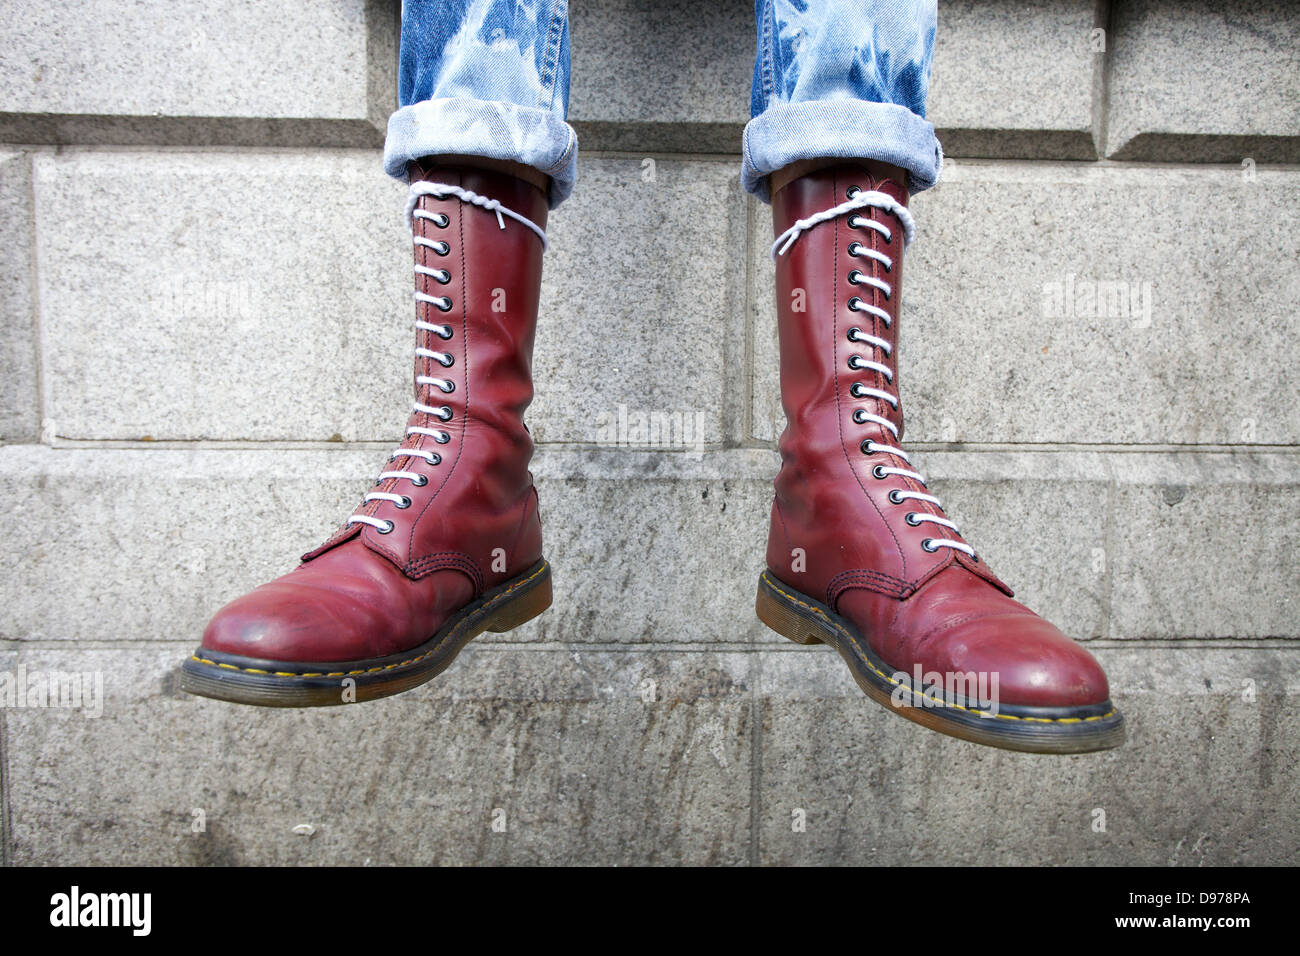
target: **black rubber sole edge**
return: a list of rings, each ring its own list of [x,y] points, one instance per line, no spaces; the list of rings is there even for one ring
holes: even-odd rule
[[[382,698],[406,691],[429,681],[446,669],[469,641],[485,631],[504,632],[527,622],[550,606],[552,589],[550,566],[544,558],[523,574],[488,592],[456,613],[436,635],[417,647],[397,655],[344,662],[290,662],[250,658],[198,648],[182,665],[180,687],[191,694],[236,703],[275,707],[308,707],[333,706]]]
[[[938,732],[983,745],[1023,752],[1061,754],[1094,752],[1118,747],[1127,737],[1123,716],[1108,700],[1098,705],[1067,708],[1027,707],[1001,704],[996,716],[982,716],[979,708],[959,698],[949,701],[938,700],[915,689],[906,675],[901,675],[879,658],[852,624],[815,600],[790,588],[765,569],[759,579],[756,613],[769,628],[799,644],[825,643],[834,648],[847,663],[855,680],[866,695],[900,716]]]

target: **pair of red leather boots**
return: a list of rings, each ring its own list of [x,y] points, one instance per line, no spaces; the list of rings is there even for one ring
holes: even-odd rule
[[[814,170],[775,187],[773,202],[782,398],[787,420],[756,613],[768,626],[794,641],[834,646],[868,696],[917,723],[967,740],[1017,750],[1066,753],[1105,749],[1123,742],[1123,719],[1110,702],[1106,677],[1090,654],[1018,602],[950,522],[902,447],[903,425],[897,378],[898,321],[903,251],[913,229],[906,190],[887,167],[848,162]],[[538,306],[547,203],[543,188],[498,170],[428,163],[411,165],[410,219],[415,245],[415,404],[402,440],[355,514],[295,570],[231,602],[216,615],[183,670],[182,686],[193,693],[236,702],[276,706],[320,706],[377,698],[407,690],[436,676],[478,633],[507,631],[542,613],[551,603],[551,572],[543,554],[537,495],[528,468],[533,446],[522,416],[532,397],[531,356]]]

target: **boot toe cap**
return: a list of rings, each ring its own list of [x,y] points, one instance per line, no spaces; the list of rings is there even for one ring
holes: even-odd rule
[[[402,653],[431,638],[453,610],[472,600],[474,590],[468,577],[458,571],[439,571],[412,582],[386,560],[376,557],[356,542],[349,542],[228,603],[214,616],[203,634],[202,649],[256,660],[312,663],[365,661]]]
[[[954,628],[937,642],[938,656],[952,672],[987,674],[990,682],[996,680],[998,700],[1003,704],[1033,707],[1086,707],[1100,705],[1109,699],[1109,687],[1105,673],[1091,653],[1065,635],[1049,622],[1029,612],[980,618]]]
[[[261,587],[229,603],[216,614],[204,630],[201,646],[205,650],[259,660],[305,662],[355,659],[366,656],[365,641],[337,615],[330,614],[317,597],[294,593],[296,589],[283,586],[277,581]]]

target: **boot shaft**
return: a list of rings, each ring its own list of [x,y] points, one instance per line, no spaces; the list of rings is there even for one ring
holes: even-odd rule
[[[448,481],[461,463],[473,463],[480,496],[488,506],[506,507],[531,481],[526,469],[534,447],[523,416],[533,397],[532,358],[538,312],[544,240],[519,221],[449,193],[419,195],[410,209],[415,263],[416,307],[414,396],[416,407],[407,426],[441,432],[448,437],[411,435],[417,446],[435,451],[450,465],[440,477]],[[547,197],[538,187],[507,174],[463,166],[441,166],[411,163],[411,183],[446,185],[499,204],[545,230]],[[420,407],[437,408],[442,415],[419,411]]]
[[[781,354],[781,398],[788,423],[809,423],[809,416],[822,406],[848,401],[889,419],[903,436],[902,407],[879,397],[846,394],[854,383],[898,396],[896,353],[905,230],[897,217],[869,205],[852,213],[836,216],[803,230],[793,242],[775,256],[778,329]],[[824,168],[791,181],[772,196],[774,231],[779,238],[797,224],[867,192],[880,191],[905,207],[909,199],[904,186],[862,165],[849,164]],[[853,354],[890,366],[892,380],[878,369],[847,367]],[[887,343],[889,347],[873,349],[868,343],[848,339],[854,329]]]
[[[407,210],[413,236],[415,320],[414,404],[403,439],[363,504],[331,539],[304,558],[308,561],[354,537],[415,579],[449,567],[465,572],[480,592],[541,557],[541,529],[529,465],[534,445],[522,417],[533,396],[532,356],[539,302],[547,203],[543,189],[505,173],[463,165],[441,165],[427,161],[410,165],[411,191]]]
[[[823,168],[791,180],[772,196],[782,403],[788,420],[779,442],[782,464],[776,480],[768,556],[768,568],[792,586],[834,607],[843,591],[861,588],[902,599],[954,562],[1004,588],[965,544],[901,446],[904,427],[898,368],[899,326],[904,250],[913,228],[905,186],[872,164],[848,163]]]

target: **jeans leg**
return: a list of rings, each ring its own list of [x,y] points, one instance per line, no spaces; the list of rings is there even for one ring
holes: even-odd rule
[[[462,154],[509,160],[533,167],[551,177],[550,204],[553,208],[571,193],[576,176],[577,136],[566,120],[570,69],[567,0],[403,0],[402,12],[398,110],[389,118],[383,163],[388,174],[405,181],[409,161],[435,154]]]
[[[742,183],[747,190],[765,200],[770,197],[767,176],[796,160],[829,157],[872,159],[897,165],[909,173],[908,189],[916,193],[937,183],[942,165],[942,151],[925,114],[937,21],[937,0],[756,0],[757,51],[751,99],[751,121],[745,126]]]

